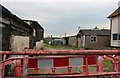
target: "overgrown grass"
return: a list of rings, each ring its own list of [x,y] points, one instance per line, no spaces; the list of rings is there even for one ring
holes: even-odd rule
[[[78,48],[66,45],[54,45],[44,44],[44,45],[43,49],[46,50],[55,50],[53,49],[62,50],[76,50]]]
[[[104,60],[103,63],[104,67],[104,71],[107,72],[111,72],[113,67],[112,68],[112,63],[108,60]]]
[[[66,45],[54,45],[44,44],[44,45],[43,49],[46,50],[77,50],[78,48]],[[111,72],[113,68],[112,65],[112,63],[108,60],[105,59],[103,62],[103,66],[104,66],[103,70],[106,72]],[[93,68],[95,68],[94,66]]]

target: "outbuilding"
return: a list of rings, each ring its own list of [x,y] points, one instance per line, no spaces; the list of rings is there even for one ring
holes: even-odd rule
[[[103,29],[99,30],[91,29],[81,29],[78,33],[77,35],[78,39],[78,46],[79,48],[92,49],[104,49],[110,46],[110,30]]]

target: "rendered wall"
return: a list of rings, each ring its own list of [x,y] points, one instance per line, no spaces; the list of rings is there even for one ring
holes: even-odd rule
[[[16,36],[12,35],[10,39],[10,43],[12,43],[10,45],[11,51],[17,51],[15,52],[19,51],[23,51],[25,47],[26,49],[26,47],[29,48],[29,37],[25,36]]]
[[[120,47],[120,40],[113,40],[113,34],[120,34],[120,15],[112,18],[112,23],[111,36],[111,46],[118,47]]]

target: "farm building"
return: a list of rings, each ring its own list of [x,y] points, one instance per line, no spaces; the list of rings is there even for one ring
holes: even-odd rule
[[[77,47],[78,43],[77,45],[78,41],[77,42],[78,39],[76,35],[73,36],[69,36],[64,38],[66,40],[66,44],[72,46],[73,47]]]
[[[113,47],[120,48],[120,7],[112,13],[108,18],[110,19],[110,23],[111,33],[111,47]]]
[[[96,30],[86,29],[82,29],[78,32],[77,37],[78,35],[78,47],[80,48],[84,48],[88,49],[86,48],[93,49],[103,49],[110,46],[110,30],[104,30],[106,29],[100,30]]]
[[[21,20],[20,18],[13,14],[11,12],[1,5],[0,6],[0,11],[1,9],[0,16],[0,23],[1,27],[0,25],[1,33],[0,32],[1,36],[1,46],[2,44],[1,50],[5,51],[8,50],[13,50],[17,51],[15,49],[19,50],[18,51],[22,49],[24,47],[28,47],[29,49],[29,39],[31,35],[32,37],[33,32],[33,28]],[[18,48],[21,46],[22,46],[22,48]],[[24,44],[23,42],[22,40],[24,40]],[[18,43],[19,41],[19,45]]]
[[[1,37],[0,42],[0,51],[17,51],[15,52],[19,51],[23,51],[24,49],[24,48],[28,47],[26,48],[31,48],[31,49],[35,47],[36,47],[36,46],[39,42],[40,41],[43,39],[44,29],[39,25],[37,21],[30,21],[31,23],[31,25],[28,24],[15,15],[10,12],[9,10],[4,7],[5,6],[0,5],[0,39]]]
[[[33,35],[31,41],[30,39],[31,45],[30,43],[31,47],[29,48],[34,48],[32,47],[37,46],[37,42],[38,44],[42,39],[43,41],[44,35],[44,30],[42,26],[36,21],[30,20],[22,20],[25,22],[33,28]]]
[[[45,43],[52,45],[65,45],[66,44],[66,40],[64,38],[56,37],[47,37],[44,39]]]
[[[1,12],[0,16],[1,14],[0,19],[1,19],[0,22],[1,27],[0,27],[2,32],[1,33],[1,46],[2,44],[1,50],[6,50],[19,51],[23,50],[25,47],[30,48],[31,48],[31,49],[35,47],[37,43],[38,42],[42,40],[43,40],[44,35],[44,31],[43,27],[41,27],[37,21],[27,20],[21,20],[20,18],[13,14],[11,12],[1,5],[0,4],[1,10],[0,14]]]

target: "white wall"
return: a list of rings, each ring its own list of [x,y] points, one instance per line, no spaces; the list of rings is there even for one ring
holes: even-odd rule
[[[118,17],[113,17],[112,20],[112,28],[111,32],[114,33],[118,33],[118,21],[119,17],[117,16]]]
[[[117,40],[113,40],[113,36],[111,32],[111,46],[115,46],[113,47],[120,46],[118,45],[119,41]]]
[[[112,24],[111,35],[111,46],[118,47],[120,47],[120,40],[113,40],[113,34],[120,34],[120,15],[115,17],[114,17],[110,20],[112,20]]]

